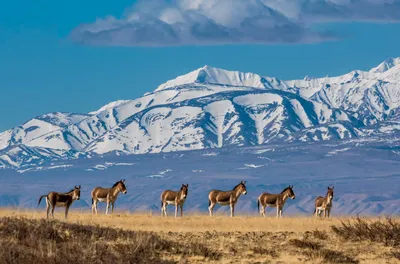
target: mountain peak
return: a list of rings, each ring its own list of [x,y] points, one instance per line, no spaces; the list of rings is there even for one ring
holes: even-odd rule
[[[220,85],[241,86],[248,86],[261,88],[265,88],[263,82],[263,78],[259,75],[252,73],[246,73],[235,71],[229,71],[224,69],[212,67],[208,65],[204,65],[204,66],[186,74],[178,77],[163,84],[158,87],[155,91],[159,91],[170,88],[186,84],[196,83],[205,84],[216,84]]]
[[[396,58],[390,58],[386,60],[380,64],[376,67],[371,69],[370,72],[373,73],[381,73],[385,72],[394,67],[398,65],[400,65],[400,57]]]

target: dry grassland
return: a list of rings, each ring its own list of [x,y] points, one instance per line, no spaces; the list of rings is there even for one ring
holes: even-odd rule
[[[76,263],[254,263],[400,263],[400,219],[371,218],[365,219],[344,218],[318,219],[311,217],[285,217],[281,219],[239,216],[234,218],[223,216],[210,217],[205,215],[195,214],[176,219],[172,217],[162,218],[158,215],[143,214],[131,214],[118,212],[111,216],[100,214],[96,217],[86,212],[72,211],[67,222],[62,219],[62,210],[56,211],[56,221],[44,221],[45,213],[41,211],[7,210],[0,210],[0,235],[2,239],[0,245],[0,263],[23,263],[25,257],[35,258],[36,263],[67,263],[68,259]]]

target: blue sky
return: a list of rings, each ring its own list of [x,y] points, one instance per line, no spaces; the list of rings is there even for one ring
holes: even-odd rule
[[[299,27],[305,24],[314,32],[307,32],[298,39],[285,43],[286,36],[277,31],[275,35],[281,37],[276,43],[267,38],[257,42],[252,35],[247,34],[252,28],[240,28],[244,33],[233,39],[230,35],[220,43],[213,43],[216,33],[202,41],[192,42],[183,36],[178,36],[179,45],[163,43],[163,35],[151,34],[151,43],[141,35],[135,35],[135,42],[119,36],[133,33],[116,28],[119,35],[107,35],[105,39],[103,30],[94,36],[81,33],[100,28],[96,18],[101,18],[108,28],[110,21],[107,17],[113,16],[112,25],[132,25],[128,17],[145,12],[151,1],[143,2],[133,11],[129,8],[136,2],[127,0],[113,1],[98,0],[42,1],[15,0],[2,2],[0,10],[0,131],[19,125],[33,117],[44,113],[57,111],[74,112],[87,112],[98,109],[103,105],[114,100],[135,98],[155,89],[162,82],[205,65],[250,72],[286,79],[302,78],[306,75],[313,76],[338,75],[354,69],[370,69],[387,58],[400,56],[400,24],[392,23],[395,18],[376,22],[376,18],[368,18],[368,10],[361,14],[355,14],[351,21],[335,17],[325,24],[317,23],[316,18],[301,10],[305,16],[287,19],[301,22]],[[311,36],[315,31],[333,32],[333,36],[339,36],[337,41],[324,41],[325,35]],[[217,26],[236,29],[236,25],[227,24],[225,17],[212,17]],[[148,26],[149,22],[146,17],[135,22]],[[166,8],[159,5],[150,9],[160,12]],[[296,24],[290,22],[290,26],[303,32]],[[266,30],[270,28],[257,28],[258,32]],[[291,36],[299,31],[290,31]],[[206,33],[213,30],[206,28]],[[382,10],[383,14],[390,11]],[[113,43],[107,43],[111,39]]]

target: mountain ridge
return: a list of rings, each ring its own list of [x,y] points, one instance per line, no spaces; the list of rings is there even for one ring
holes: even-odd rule
[[[139,154],[210,148],[218,148],[229,145],[255,145],[278,142],[337,140],[359,137],[367,137],[371,134],[397,132],[398,126],[385,121],[397,121],[400,111],[400,58],[393,58],[385,61],[368,71],[357,70],[340,76],[286,81],[251,73],[246,73],[215,68],[206,65],[196,70],[161,84],[156,90],[137,99],[115,101],[87,114],[64,113],[58,112],[46,114],[32,119],[22,125],[0,133],[0,168],[15,168],[26,166],[34,166],[53,159],[66,159],[118,151],[128,154]],[[16,150],[10,151],[13,146],[24,146]],[[379,126],[380,122],[384,125],[384,129]]]

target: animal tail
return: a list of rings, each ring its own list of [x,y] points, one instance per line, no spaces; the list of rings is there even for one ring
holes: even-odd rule
[[[161,199],[161,209],[163,206],[163,201]]]
[[[209,198],[209,207],[211,204],[211,200]]]
[[[260,203],[259,198],[257,202],[258,212],[260,211]]]
[[[94,203],[94,199],[92,197],[92,206]]]
[[[38,203],[38,205],[40,205],[42,198],[47,197],[47,195],[44,195],[40,196]]]
[[[316,212],[316,208],[315,207],[313,214],[314,216]]]

